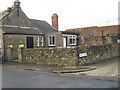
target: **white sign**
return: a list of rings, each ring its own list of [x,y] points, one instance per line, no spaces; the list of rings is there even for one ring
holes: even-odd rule
[[[87,53],[83,53],[79,54],[79,57],[83,57],[87,56]]]
[[[120,43],[120,39],[117,39],[117,43]]]

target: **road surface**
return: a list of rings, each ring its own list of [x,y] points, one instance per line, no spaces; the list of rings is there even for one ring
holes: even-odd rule
[[[2,88],[118,88],[118,82],[110,81],[95,80],[91,80],[86,78],[76,78],[64,76],[62,76],[55,74],[39,72],[35,72],[26,70],[17,69],[5,67],[3,67],[2,70]]]

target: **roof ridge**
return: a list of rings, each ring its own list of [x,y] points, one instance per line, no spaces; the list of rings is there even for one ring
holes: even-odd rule
[[[45,22],[47,21],[41,20],[33,19],[29,19],[31,20],[38,21]]]

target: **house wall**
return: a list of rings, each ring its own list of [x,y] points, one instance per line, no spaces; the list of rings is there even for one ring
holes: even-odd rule
[[[67,34],[62,34],[62,37],[67,37],[67,47],[73,47],[77,46],[77,42],[78,44],[77,39],[77,35]],[[70,45],[70,36],[75,36],[76,40],[76,44],[74,45]]]
[[[5,60],[8,60],[7,55],[9,51],[8,46],[12,44],[13,45],[13,49],[12,47],[10,53],[11,53],[11,57],[13,57],[10,59],[14,60],[18,58],[18,45],[20,44],[24,44],[26,49],[26,37],[33,37],[34,39],[34,48],[39,48],[42,46],[38,47],[37,44],[37,37],[43,37],[39,35],[22,35],[8,34],[4,34],[4,46],[5,56]]]
[[[53,33],[45,34],[45,47],[48,47],[46,48],[51,47],[63,47],[63,40],[61,32],[57,32]],[[49,46],[48,39],[49,36],[55,36],[55,46]]]
[[[51,47],[63,47],[63,38],[66,37],[67,37],[67,47],[70,47],[68,46],[73,47],[77,45],[77,41],[76,40],[76,45],[70,45],[69,40],[69,36],[71,36],[74,34],[63,34],[60,32],[56,32],[54,33],[50,33],[45,35],[45,47],[48,47],[46,48]],[[55,46],[49,46],[48,39],[49,36],[55,36]],[[77,37],[77,35],[74,35],[75,36]]]
[[[2,25],[12,25],[19,26],[28,27],[32,27],[32,23],[31,22],[25,14],[21,9],[20,7],[19,10],[19,16],[18,18],[17,8],[16,8],[11,12],[13,13],[9,12],[11,13],[7,15],[2,21]]]
[[[0,49],[3,48],[3,39],[2,36],[3,38],[2,32],[2,28],[0,26]]]

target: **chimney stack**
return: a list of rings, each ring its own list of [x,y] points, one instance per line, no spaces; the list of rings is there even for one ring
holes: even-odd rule
[[[52,25],[58,32],[58,15],[55,13],[54,13],[51,18],[52,18]]]

